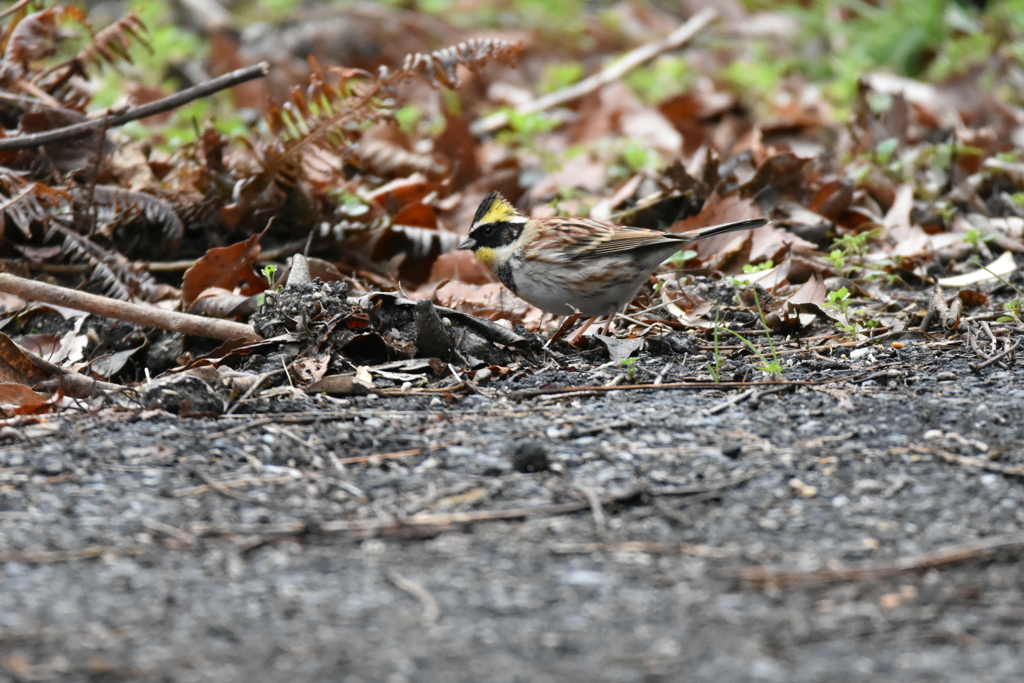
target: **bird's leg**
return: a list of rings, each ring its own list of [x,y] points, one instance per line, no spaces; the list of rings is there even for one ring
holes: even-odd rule
[[[544,348],[548,348],[563,336],[581,316],[581,312],[577,309],[570,306],[574,312],[565,318],[548,341],[545,343]]]
[[[574,346],[579,342],[583,335],[598,317],[598,315],[590,318],[569,338],[568,343]]]
[[[600,334],[607,336],[609,332],[617,313],[613,311],[609,316]]]

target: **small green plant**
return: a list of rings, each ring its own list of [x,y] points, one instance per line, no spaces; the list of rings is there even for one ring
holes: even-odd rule
[[[1018,297],[1003,306],[1011,316],[1003,316],[998,319],[999,322],[1006,322],[1021,321],[1021,313],[1022,301],[1024,301],[1024,291],[993,271],[988,267],[973,259],[969,262],[984,270],[1007,286],[1013,289],[1017,293]]]
[[[880,166],[884,166],[889,163],[898,148],[899,140],[895,138],[888,138],[878,143],[874,152],[874,161]]]
[[[637,69],[626,76],[624,80],[631,89],[646,103],[656,105],[675,95],[685,92],[697,79],[685,58],[675,55],[661,55],[648,66]]]
[[[746,338],[727,327],[722,329],[740,340],[762,363],[755,368],[776,379],[780,379],[784,369],[778,356],[771,333],[766,321],[756,290],[752,290],[759,316],[766,332],[771,356],[770,360],[761,350]],[[720,381],[720,372],[721,358],[719,352],[719,339],[718,335],[719,327],[718,311],[716,309],[716,316],[714,329],[715,337],[715,352],[714,350],[715,368],[706,363],[706,368],[716,383]]]
[[[777,357],[773,344],[771,346],[771,352],[774,356],[774,360],[769,360],[761,350],[746,338],[734,331],[728,328],[724,328],[724,330],[739,339],[752,353],[756,355],[761,362],[757,369],[770,375],[775,379],[781,378],[783,368]],[[768,335],[769,342],[772,336]]]
[[[563,122],[542,112],[521,113],[509,106],[499,109],[509,117],[509,128],[499,132],[495,138],[498,143],[514,148],[519,148],[533,152],[539,156],[543,168],[551,172],[561,168],[564,160],[538,144],[538,137],[555,129]]]
[[[559,63],[551,63],[545,66],[538,87],[539,92],[544,94],[556,91],[569,86],[578,81],[584,76],[585,70],[581,62],[563,62]]]
[[[636,357],[631,357],[620,360],[619,364],[625,368],[628,377],[631,382],[635,381],[637,369],[634,367],[639,358]]]
[[[825,258],[833,264],[837,272],[844,276],[849,272],[849,271],[846,261],[846,252],[840,249],[833,249]]]
[[[842,250],[848,254],[853,255],[862,255],[866,253],[868,241],[878,230],[870,230],[861,233],[841,236],[834,241],[833,247]]]
[[[264,277],[268,282],[269,287],[273,289],[274,285],[277,268],[276,264],[267,264],[261,271]]]
[[[867,251],[867,244],[870,238],[878,232],[877,228],[856,234],[841,236],[835,240],[832,250],[825,258],[830,261],[841,276],[848,277],[858,268],[862,265],[863,256]],[[851,263],[852,260],[857,260],[857,264]]]
[[[770,350],[773,359],[771,363],[765,362],[764,356],[760,356],[763,362],[762,370],[777,378],[781,378],[782,368],[770,329],[760,303],[756,288],[752,291],[760,320],[766,332]]]
[[[836,321],[837,326],[848,336],[855,336],[861,332],[861,324],[849,320],[849,307],[851,298],[851,294],[845,286],[837,290],[828,293],[827,298],[826,307],[834,309],[841,315],[842,319]],[[873,327],[877,326],[877,321],[871,321],[875,324],[868,326]]]
[[[279,284],[275,289],[275,279],[277,270],[277,266],[274,264],[266,264],[261,271],[261,272],[268,283],[268,288],[275,292],[281,289]],[[265,302],[265,295],[261,293],[262,294],[257,295],[257,305],[262,307]]]
[[[775,266],[773,260],[769,259],[758,264],[747,264],[743,266],[743,273],[754,273],[764,271],[770,269]]]
[[[963,241],[977,249],[983,244],[992,241],[995,235],[987,234],[976,228],[969,228],[964,234]]]
[[[349,192],[341,192],[336,194],[332,193],[338,209],[344,216],[355,218],[363,215],[370,211],[370,208],[363,199],[356,195]]]
[[[832,307],[839,311],[841,314],[846,315],[849,305],[851,294],[845,286],[837,290],[828,293],[826,306]]]
[[[627,140],[623,146],[621,154],[623,160],[633,172],[644,170],[659,170],[664,164],[661,158],[656,151],[646,147],[634,140]]]
[[[750,274],[768,270],[774,267],[774,262],[770,259],[757,264],[747,264],[743,266],[743,273]],[[751,279],[740,276],[728,277],[728,282],[734,286],[741,287],[751,284]]]
[[[1019,296],[1003,305],[1005,309],[1010,315],[998,317],[998,322],[1021,322],[1022,304],[1024,298]]]
[[[711,363],[706,363],[705,367],[712,379],[713,383],[719,383],[721,375],[721,367],[722,359],[719,347],[719,317],[720,309],[716,308],[713,330],[714,347],[713,354],[714,365],[712,367]]]
[[[668,259],[667,263],[677,269],[682,269],[685,263],[697,257],[698,253],[691,249],[677,251],[673,256]]]

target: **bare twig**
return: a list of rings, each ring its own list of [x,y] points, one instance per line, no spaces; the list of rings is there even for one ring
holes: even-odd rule
[[[247,341],[258,341],[262,339],[249,325],[177,312],[163,310],[149,306],[131,303],[35,281],[0,272],[0,291],[16,295],[27,300],[34,300],[159,329],[223,340],[241,339]]]
[[[998,551],[1021,552],[1024,548],[1024,533],[1013,533],[946,547],[928,553],[902,558],[887,562],[872,562],[853,567],[807,571],[794,571],[768,566],[742,568],[738,573],[741,578],[759,586],[807,583],[820,583],[834,581],[856,581],[935,568],[986,557]]]
[[[25,149],[73,139],[105,127],[117,127],[129,122],[169,111],[188,103],[251,80],[264,77],[269,73],[270,65],[266,61],[255,65],[234,71],[156,101],[128,109],[122,113],[114,114],[108,110],[99,114],[96,118],[54,130],[0,139],[0,151],[9,151]]]
[[[877,372],[877,368],[897,364],[892,363],[879,366],[869,371],[821,380],[801,381],[725,382],[679,382],[656,384],[605,386],[591,386],[587,385],[517,391],[512,394],[513,401],[539,396],[570,394],[604,393],[611,391],[640,390],[662,390],[681,389],[704,390],[712,389],[723,390],[735,388],[755,388],[817,386],[840,382],[862,380],[866,377],[881,377],[890,375]]]
[[[423,623],[428,626],[435,624],[439,620],[440,610],[437,601],[422,585],[405,577],[392,569],[385,569],[384,574],[396,587],[419,600],[423,608]]]
[[[382,454],[375,454],[363,456],[355,456],[347,458],[341,458],[337,461],[339,465],[355,464],[416,456],[428,451],[439,450],[458,443],[458,440],[454,440],[432,446]]]
[[[963,456],[947,451],[938,451],[936,454],[947,463],[977,468],[982,470],[1007,476],[1018,477],[1024,477],[1024,467],[1017,465],[1009,465],[978,458]],[[923,453],[931,453],[924,449],[913,449]]]
[[[705,414],[709,416],[717,414],[727,409],[751,398],[757,391],[755,388],[751,388],[720,403],[705,411]]]
[[[21,0],[10,7],[0,13],[0,19],[1,19],[14,13],[28,5],[31,0]]]
[[[1022,341],[1018,339],[1017,341],[998,354],[989,358],[980,364],[969,364],[970,369],[974,372],[979,372],[983,369],[999,362],[1008,356],[1012,355],[1021,345]]]
[[[106,555],[136,555],[147,549],[143,546],[88,546],[83,548],[66,550],[30,552],[17,551],[0,553],[0,564],[13,561],[34,564],[52,563],[94,558]]]
[[[607,531],[607,521],[601,501],[596,492],[591,488],[582,484],[576,483],[575,488],[583,494],[587,501],[590,507],[596,531],[599,537],[603,537]]]
[[[523,104],[515,108],[519,114],[526,114],[543,111],[579,98],[621,78],[631,70],[667,51],[681,47],[717,18],[717,13],[714,9],[708,8],[695,15],[664,39],[652,42],[635,49],[601,71],[570,86]],[[471,126],[472,132],[477,135],[487,134],[506,126],[509,122],[508,113],[500,112],[475,121]]]
[[[281,370],[275,370],[261,374],[256,378],[251,386],[245,391],[243,395],[226,410],[225,415],[229,415],[235,412],[238,407],[252,396],[267,379],[281,372],[287,372],[282,368]]]
[[[947,317],[949,313],[949,308],[945,302],[941,287],[936,286],[929,301],[928,311],[922,321],[919,328],[921,332],[927,332],[936,320],[940,321],[945,326]]]

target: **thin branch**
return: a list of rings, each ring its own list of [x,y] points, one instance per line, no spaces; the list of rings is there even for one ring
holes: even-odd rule
[[[983,363],[977,364],[969,364],[970,369],[976,373],[989,366],[999,362],[1016,351],[1022,345],[1022,340],[1017,340],[1017,341],[1000,353],[994,356],[988,358]]]
[[[262,339],[249,325],[172,311],[166,311],[150,306],[135,304],[39,282],[0,272],[0,292],[13,294],[27,300],[33,300],[83,311],[106,317],[164,330],[222,340],[241,339],[247,341],[258,341]]]
[[[601,71],[570,86],[518,106],[515,110],[521,114],[536,113],[575,100],[623,77],[626,73],[665,52],[681,47],[717,18],[718,14],[714,9],[708,8],[694,16],[664,39],[652,42],[635,49]],[[509,115],[503,111],[475,121],[471,126],[471,131],[478,136],[493,132],[509,124]]]
[[[998,551],[1021,552],[1024,548],[1024,534],[1017,532],[961,544],[944,547],[928,553],[882,562],[871,562],[852,567],[806,571],[788,570],[770,566],[758,566],[741,569],[738,573],[741,578],[758,586],[773,586],[806,583],[821,583],[833,581],[857,581],[941,567],[987,557]]]
[[[156,101],[131,108],[119,114],[114,114],[109,110],[92,119],[55,130],[0,139],[0,151],[21,150],[73,139],[89,133],[105,126],[117,127],[129,122],[169,111],[188,103],[251,80],[264,77],[269,73],[270,65],[266,61],[255,65],[234,71]]]
[[[532,389],[513,392],[511,398],[518,401],[527,398],[552,395],[567,394],[604,393],[612,391],[690,389],[701,390],[715,389],[722,390],[741,388],[817,386],[846,381],[863,381],[868,377],[889,377],[888,373],[871,370],[848,375],[820,380],[804,380],[800,381],[774,380],[758,382],[675,382],[671,383],[606,386],[590,386],[586,385],[540,389]],[[897,364],[890,363],[878,367],[884,367]]]
[[[396,587],[420,601],[423,609],[422,617],[424,625],[429,626],[436,624],[440,616],[440,609],[436,600],[423,586],[416,582],[403,576],[393,569],[386,568],[383,573]]]
[[[27,5],[32,1],[30,0],[20,0],[19,2],[7,9],[0,12],[0,19],[1,19],[14,13],[21,9]]]

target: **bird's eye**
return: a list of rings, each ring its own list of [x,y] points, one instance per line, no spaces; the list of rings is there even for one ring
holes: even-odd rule
[[[483,235],[488,237],[494,234],[495,229],[493,225],[488,225],[483,228]]]

